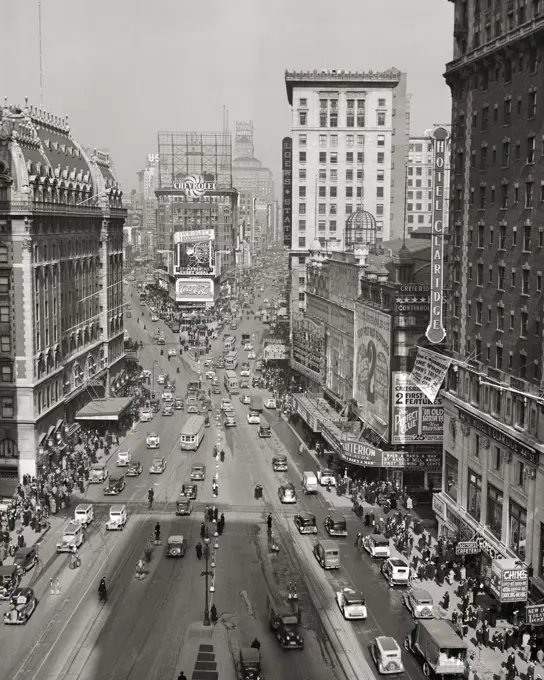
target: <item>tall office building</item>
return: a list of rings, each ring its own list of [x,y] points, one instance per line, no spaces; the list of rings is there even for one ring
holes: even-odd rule
[[[127,212],[122,206],[122,193],[106,153],[93,149],[89,155],[72,134],[66,120],[29,106],[22,109],[4,106],[0,111],[0,475],[35,476],[42,465],[46,470],[49,456],[79,429],[75,422],[79,409],[95,396],[109,396],[115,389],[124,367],[123,286],[123,225]],[[94,419],[115,420],[121,414],[110,412]]]
[[[142,206],[142,234],[143,248],[146,254],[146,259],[160,261],[161,252],[165,249],[164,239],[159,237],[163,236],[162,231],[160,235],[157,228],[157,210],[158,206],[155,191],[158,185],[158,156],[155,154],[150,154],[145,168],[138,173],[139,184],[138,189]]]
[[[317,239],[324,249],[342,251],[346,248],[345,228],[348,218],[357,212],[370,222],[376,238],[383,241],[402,236],[404,229],[405,173],[409,124],[406,76],[395,68],[384,72],[310,71],[285,73],[288,103],[292,106],[292,154],[291,184],[286,184],[284,163],[284,197],[283,204],[284,242],[291,251],[291,309],[305,309],[305,268],[310,246]],[[290,192],[292,204],[286,203],[286,190]]]
[[[443,394],[445,406],[443,490],[434,503],[441,531],[467,541],[477,538],[482,566],[490,569],[493,590],[502,600],[502,583],[493,585],[493,573],[503,574],[501,559],[510,558],[515,567],[506,586],[513,602],[527,599],[527,575],[529,579],[529,598],[535,602],[544,599],[544,475],[540,456],[544,454],[543,345],[544,209],[544,171],[541,123],[544,115],[544,11],[543,2],[456,0],[454,14],[454,55],[445,72],[452,96],[452,166],[448,260],[449,264],[447,338],[454,359]]]
[[[427,130],[424,136],[410,137],[407,162],[406,197],[405,217],[407,233],[421,229],[429,230],[432,225],[435,169],[434,164],[434,144],[431,136],[432,130]],[[443,181],[444,187],[444,231],[448,230],[449,185],[450,175],[450,152],[449,140],[446,144],[444,175]],[[449,125],[441,125],[440,128],[449,129]]]
[[[263,245],[266,241],[265,235],[274,212],[272,206],[275,199],[275,193],[273,177],[270,169],[263,167],[261,162],[255,157],[253,135],[254,130],[252,121],[236,121],[236,127],[234,148],[236,153],[233,162],[233,185],[239,192],[240,197],[239,204],[240,238],[252,255],[256,255],[263,249]],[[250,260],[244,263],[250,265]]]

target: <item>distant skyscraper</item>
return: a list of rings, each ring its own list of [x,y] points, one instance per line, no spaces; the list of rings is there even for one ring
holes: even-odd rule
[[[251,254],[258,254],[265,246],[266,241],[272,238],[272,234],[266,234],[267,230],[274,230],[273,220],[275,213],[273,206],[275,198],[274,182],[272,172],[261,164],[254,156],[253,125],[252,121],[237,121],[235,137],[235,158],[233,162],[233,184],[240,193],[240,205],[239,218],[241,227],[240,232],[240,238],[248,244]]]

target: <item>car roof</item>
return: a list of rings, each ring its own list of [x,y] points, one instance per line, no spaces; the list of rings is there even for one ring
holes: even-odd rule
[[[389,539],[382,535],[374,534],[373,536],[372,534],[368,537],[377,545],[389,545]]]
[[[201,469],[205,468],[205,465],[202,463],[193,463],[191,467],[193,469]]]
[[[407,567],[409,566],[407,562],[403,559],[402,558],[392,557],[393,558],[389,558],[389,562],[390,562],[392,566],[403,567]]]
[[[32,547],[25,547],[17,548],[17,549],[14,556],[15,557],[22,555],[27,555],[36,550],[34,546],[30,546]]]
[[[104,464],[100,463],[95,463],[91,465],[91,469],[94,470],[103,470],[107,467]]]
[[[255,663],[260,661],[260,653],[258,649],[252,648],[241,648],[241,658],[246,662],[251,663]]]
[[[0,576],[6,575],[10,575],[17,571],[17,566],[15,565],[4,565],[0,566]]]
[[[431,603],[433,602],[433,599],[429,592],[423,589],[418,588],[414,588],[410,591],[413,598],[419,601],[427,601]]]
[[[315,516],[313,513],[305,511],[302,511],[298,513],[298,516],[302,519],[313,520],[311,519],[315,520]]]
[[[25,596],[30,597],[34,596],[34,591],[32,588],[23,586],[15,589],[12,595],[12,597],[16,597]]]
[[[398,651],[400,646],[394,638],[389,636],[377,636],[376,639],[376,643],[385,651]]]
[[[362,600],[365,601],[365,598],[362,592],[358,591],[354,592],[344,592],[344,598],[347,604],[360,601]]]
[[[339,513],[331,513],[329,516],[333,522],[346,522],[346,520],[345,516]]]
[[[184,541],[184,536],[182,535],[173,535],[168,537],[168,543],[183,543]]]

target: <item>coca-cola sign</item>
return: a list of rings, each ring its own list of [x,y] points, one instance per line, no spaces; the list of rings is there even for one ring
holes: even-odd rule
[[[195,302],[206,303],[214,301],[214,283],[212,279],[202,278],[178,278],[176,281],[176,302]]]

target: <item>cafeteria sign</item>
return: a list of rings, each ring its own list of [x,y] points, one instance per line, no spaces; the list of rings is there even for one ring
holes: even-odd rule
[[[528,598],[528,571],[525,566],[521,566],[519,561],[512,559],[499,559],[493,560],[491,570],[490,589],[501,603],[510,602],[526,602]]]
[[[461,541],[456,546],[456,554],[461,555],[477,554],[481,553],[481,549],[480,544],[476,541]]]

